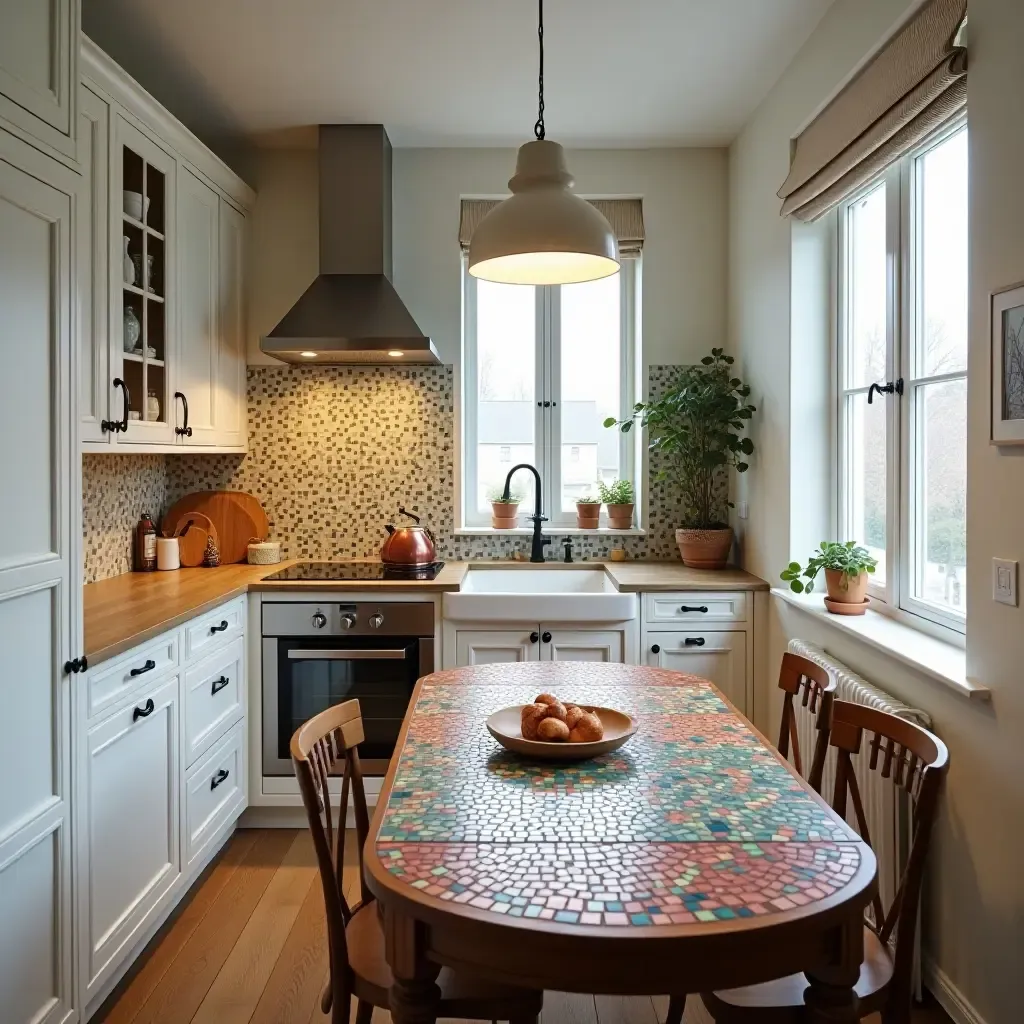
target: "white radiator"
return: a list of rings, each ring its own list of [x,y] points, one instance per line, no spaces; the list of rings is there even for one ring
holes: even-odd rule
[[[879,889],[883,907],[888,909],[895,894],[909,848],[912,831],[911,805],[908,794],[878,772],[869,770],[869,744],[865,741],[859,754],[852,758],[862,798],[872,846],[877,860]],[[868,681],[815,645],[799,639],[791,639],[788,650],[827,669],[837,680],[837,699],[872,707],[930,729],[931,721],[926,713],[902,703]],[[809,765],[816,739],[813,715],[803,710],[797,701],[795,706],[800,747],[804,762]],[[824,771],[821,792],[824,799],[831,804],[834,788],[836,753],[830,747]],[[858,831],[853,802],[849,800],[847,818],[851,826]],[[915,978],[920,976],[918,955],[915,959]]]

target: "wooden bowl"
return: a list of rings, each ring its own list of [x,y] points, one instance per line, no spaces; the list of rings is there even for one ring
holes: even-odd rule
[[[584,710],[596,713],[605,728],[602,740],[581,743],[536,741],[523,738],[521,730],[521,714],[523,705],[516,705],[493,712],[486,721],[488,731],[505,748],[516,753],[537,759],[559,761],[574,761],[587,759],[616,750],[628,742],[637,730],[637,722],[629,715],[613,709],[579,704]]]

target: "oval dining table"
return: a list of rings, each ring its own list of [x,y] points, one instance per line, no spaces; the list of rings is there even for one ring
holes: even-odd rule
[[[619,995],[680,995],[748,985],[801,971],[807,976],[806,1019],[814,1024],[859,1020],[855,986],[863,953],[863,913],[876,887],[876,861],[870,849],[794,771],[712,683],[699,677],[654,668],[586,663],[520,663],[477,666],[433,673],[417,682],[364,849],[366,883],[381,907],[387,960],[393,973],[390,1011],[395,1024],[427,1024],[436,1018],[437,975],[443,965],[531,989]],[[639,725],[628,745],[590,761],[554,763],[523,758],[500,747],[484,727],[488,714],[547,691],[565,701],[626,710]]]

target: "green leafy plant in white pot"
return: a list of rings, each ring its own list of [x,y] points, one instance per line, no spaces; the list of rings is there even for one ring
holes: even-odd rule
[[[734,537],[727,516],[732,504],[718,486],[719,475],[731,468],[742,474],[749,468],[746,459],[755,449],[752,440],[742,434],[756,407],[747,401],[751,388],[732,374],[733,358],[717,347],[696,366],[684,367],[659,399],[637,403],[630,418],[619,421],[609,417],[604,424],[627,432],[637,423],[648,432],[650,451],[662,455],[663,465],[656,476],[670,483],[681,497],[682,523],[675,537],[684,563],[690,567],[719,569],[726,566]]]
[[[870,575],[875,572],[877,561],[866,548],[853,541],[837,542],[822,541],[805,566],[794,560],[779,574],[795,593],[810,593],[814,590],[815,578],[824,570],[827,594],[824,600],[827,609],[834,614],[859,615],[865,613],[868,603],[867,591]]]
[[[632,482],[628,480],[617,480],[610,484],[600,482],[598,486],[601,501],[608,507],[609,527],[613,529],[630,529],[633,523],[633,517],[635,506],[635,494]]]
[[[581,529],[597,529],[599,525],[601,503],[600,499],[591,495],[584,495],[576,500],[577,520],[577,526]]]
[[[508,498],[504,498],[504,487],[499,487],[492,490],[488,496],[492,506],[492,526],[496,529],[512,529],[516,527],[518,522],[518,508],[523,496],[521,492],[511,491]]]

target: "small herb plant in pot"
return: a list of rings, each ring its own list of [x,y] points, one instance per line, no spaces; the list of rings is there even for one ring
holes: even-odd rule
[[[576,499],[577,525],[579,529],[597,529],[599,525],[601,503],[601,499],[588,495]]]
[[[507,500],[503,496],[503,488],[499,487],[490,492],[489,497],[492,507],[492,526],[496,529],[512,529],[517,526],[519,505],[522,500],[522,492],[511,491]]]
[[[825,575],[827,595],[825,602],[827,609],[835,614],[856,615],[863,614],[868,604],[867,591],[869,576],[875,572],[877,561],[868,550],[852,541],[842,542],[822,541],[818,550],[812,554],[805,567],[798,562],[791,562],[781,574],[781,578],[789,584],[791,590],[797,593],[811,593],[817,576],[823,570]]]
[[[719,569],[726,566],[732,545],[732,530],[728,523],[728,511],[733,504],[718,486],[720,475],[731,468],[742,474],[749,468],[746,459],[755,449],[750,437],[741,436],[756,408],[747,401],[751,390],[732,371],[733,358],[717,347],[697,365],[683,368],[658,399],[635,404],[632,416],[620,422],[609,417],[604,424],[628,432],[636,422],[648,432],[650,450],[660,457],[661,465],[656,478],[669,482],[681,497],[682,527],[675,532],[683,563],[690,567]]]
[[[635,502],[635,496],[633,484],[628,480],[617,480],[610,484],[599,482],[599,493],[601,501],[608,506],[609,527],[613,529],[628,529],[632,527]]]

